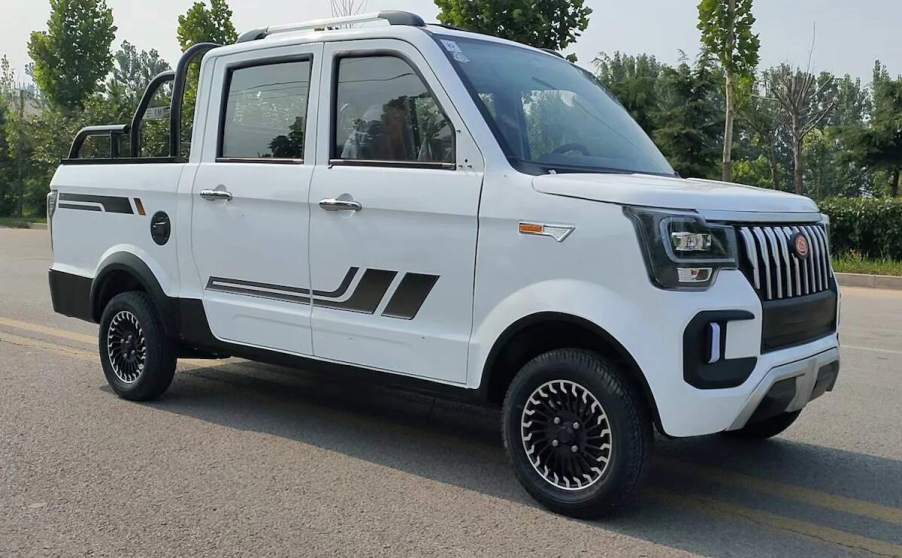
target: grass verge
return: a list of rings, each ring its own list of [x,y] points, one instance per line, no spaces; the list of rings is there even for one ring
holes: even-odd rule
[[[833,259],[833,265],[834,271],[842,273],[854,273],[899,276],[902,276],[902,261],[891,260],[887,259],[867,259],[852,255],[845,255]]]
[[[0,217],[0,227],[17,228],[32,228],[32,224],[46,224],[46,219],[42,218],[38,218]]]

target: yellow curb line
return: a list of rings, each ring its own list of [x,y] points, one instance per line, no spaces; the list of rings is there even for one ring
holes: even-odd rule
[[[656,489],[649,494],[654,498],[676,506],[686,506],[706,514],[722,518],[724,514],[737,516],[757,524],[776,529],[803,535],[825,542],[856,550],[862,550],[883,556],[895,557],[902,556],[902,545],[877,540],[804,521],[790,518],[759,510],[748,508],[707,497],[682,494],[663,489]]]
[[[845,513],[852,514],[902,526],[902,509],[869,502],[784,483],[759,478],[714,467],[699,465],[667,458],[659,458],[655,460],[667,469],[703,480],[716,482],[727,485],[738,486],[770,495]]]

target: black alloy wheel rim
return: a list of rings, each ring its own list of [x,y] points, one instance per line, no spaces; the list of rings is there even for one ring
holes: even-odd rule
[[[567,491],[583,490],[597,483],[604,475],[610,462],[612,446],[611,426],[606,412],[596,397],[584,386],[569,380],[553,380],[543,384],[533,391],[524,406],[521,418],[521,437],[526,454],[535,471],[547,482],[556,488]]]
[[[139,379],[145,367],[147,349],[143,331],[137,318],[132,312],[125,310],[116,313],[110,322],[107,333],[107,347],[109,362],[117,378],[124,383],[133,383]]]

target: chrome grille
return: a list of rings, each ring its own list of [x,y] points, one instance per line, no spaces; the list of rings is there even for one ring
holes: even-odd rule
[[[770,300],[809,295],[829,289],[832,274],[826,230],[822,224],[788,225],[746,226],[737,227],[742,255],[740,267],[763,299]],[[801,233],[809,242],[809,256],[804,259],[797,258],[791,249],[791,240],[796,233]]]

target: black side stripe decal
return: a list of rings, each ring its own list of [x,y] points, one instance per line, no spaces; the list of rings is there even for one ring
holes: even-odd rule
[[[69,193],[61,193],[59,197],[59,202],[82,202],[99,204],[103,207],[105,212],[129,214],[134,214],[131,203],[128,197],[105,196],[81,194]],[[68,209],[76,209],[94,211],[99,209],[95,206],[86,206],[60,203],[59,206]]]
[[[335,302],[327,300],[316,300],[315,305],[324,307],[373,314],[378,307],[397,273],[393,271],[373,269],[367,269],[350,298],[344,302]]]
[[[316,296],[330,298],[339,298],[344,295],[356,275],[359,268],[357,267],[351,267],[346,274],[338,288],[332,291],[326,291],[314,290],[312,295]]]
[[[414,318],[422,306],[437,281],[439,277],[434,275],[406,273],[382,313],[383,316],[410,320]]]
[[[295,303],[300,304],[310,304],[309,290],[257,282],[214,277],[210,277],[206,286],[207,290],[230,293]]]
[[[331,300],[320,298],[313,299],[309,289],[251,281],[218,277],[209,277],[206,290],[281,301],[299,304],[313,304],[320,307],[371,314],[375,313],[398,273],[390,270],[367,269],[349,298],[345,301]],[[409,320],[415,317],[438,280],[439,276],[417,273],[405,273],[382,313],[383,316]],[[343,297],[360,268],[352,267],[346,274],[339,287],[332,291],[312,291],[318,297],[330,297],[337,299]]]

